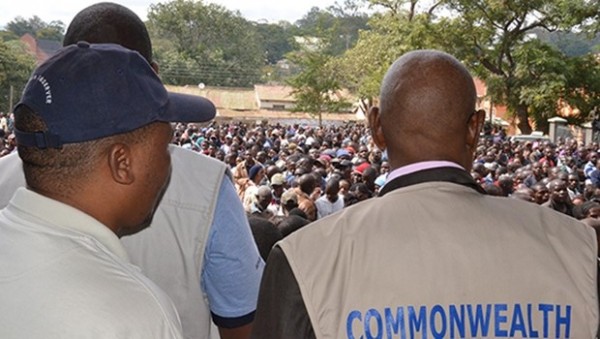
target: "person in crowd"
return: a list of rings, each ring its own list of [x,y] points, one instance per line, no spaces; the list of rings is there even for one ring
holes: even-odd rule
[[[514,188],[514,184],[513,177],[507,174],[503,174],[498,177],[497,181],[497,185],[501,190],[501,195],[505,197],[509,197],[513,192]]]
[[[291,211],[298,208],[298,197],[295,190],[293,189],[288,189],[283,193],[281,198],[281,202],[283,213],[284,216],[288,216],[290,211]]]
[[[513,198],[523,200],[529,202],[535,203],[534,194],[532,189],[525,187],[516,190],[511,196],[511,198]]]
[[[328,215],[332,214],[341,210],[344,208],[344,203],[343,198],[339,198],[339,179],[333,178],[327,182],[325,190],[325,195],[320,197],[315,201],[315,205],[317,210],[317,219],[320,219]]]
[[[591,173],[597,169],[598,156],[598,152],[589,152],[587,156],[587,163],[585,163],[583,170],[583,175],[584,173],[586,179],[590,179],[591,177]]]
[[[585,218],[598,219],[600,216],[600,203],[593,201],[586,201],[579,205],[576,205],[573,209],[575,219],[576,217],[578,220],[587,219]]]
[[[262,182],[265,177],[265,170],[263,164],[256,162],[248,172],[248,177],[243,187],[240,187],[241,191],[239,192],[243,193],[243,206],[247,212],[251,212],[251,206],[256,202],[257,198],[258,189]]]
[[[567,177],[568,186],[567,189],[569,196],[571,200],[578,196],[582,195],[582,193],[579,180],[579,175],[575,173],[569,173]]]
[[[278,227],[283,237],[284,238],[296,231],[309,224],[311,222],[306,219],[306,215],[296,214],[290,214],[279,222]],[[297,207],[291,211],[297,210],[301,212]]]
[[[542,205],[550,200],[550,193],[547,187],[547,186],[542,183],[537,183],[530,188],[533,190],[535,203],[539,205]]]
[[[252,202],[249,213],[253,216],[260,217],[268,220],[272,218],[274,215],[272,211],[268,209],[269,205],[272,200],[272,194],[271,189],[267,186],[260,186],[256,191],[256,198],[254,202]]]
[[[221,338],[247,338],[250,332],[255,309],[259,283],[264,265],[252,236],[244,210],[224,164],[206,156],[171,145],[172,170],[168,187],[158,207],[150,228],[122,239],[126,251],[133,264],[138,265],[148,277],[166,292],[173,301],[180,314],[184,338],[206,338],[211,336],[211,320],[217,327]],[[117,4],[104,2],[87,7],[76,15],[69,26],[63,44],[69,45],[82,41],[97,43],[116,43],[139,52],[157,72],[159,66],[153,61],[151,42],[145,26],[138,16],[127,8]],[[25,185],[20,159],[13,155],[0,158],[0,206],[6,206],[15,190]]]
[[[257,216],[253,215],[249,217],[249,222],[252,233],[255,241],[259,250],[260,254],[264,261],[266,261],[270,252],[270,251],[274,244],[283,238],[283,236],[281,232],[277,226],[267,219]]]
[[[386,149],[392,170],[378,197],[362,202],[301,229],[283,239],[271,250],[261,284],[253,334],[253,338],[350,338],[382,336],[386,333],[400,336],[479,337],[495,332],[495,336],[538,336],[538,330],[522,325],[529,321],[546,329],[544,336],[593,338],[598,328],[598,295],[596,281],[596,238],[593,230],[576,220],[552,210],[514,199],[486,196],[470,174],[474,154],[485,118],[483,112],[475,110],[476,92],[472,77],[461,63],[446,53],[429,50],[410,52],[397,59],[385,75],[381,88],[380,107],[372,107],[368,116],[372,139],[380,149]],[[469,319],[457,324],[448,322],[460,308],[490,313],[489,322],[476,327]],[[510,322],[505,319],[524,319]]]
[[[259,165],[252,155],[251,150],[247,150],[243,153],[244,159],[238,164],[234,170],[233,175],[234,181],[236,185],[240,199],[244,199],[244,195],[247,188],[250,184],[248,182],[252,180],[249,177],[250,170],[257,165]]]
[[[141,338],[182,338],[181,327],[176,309],[166,294],[132,265],[119,238],[142,230],[150,224],[157,205],[167,185],[171,169],[171,161],[168,149],[172,134],[171,121],[202,121],[214,117],[215,107],[204,98],[169,94],[152,68],[140,54],[115,44],[92,44],[81,42],[62,49],[35,70],[14,112],[18,151],[27,186],[17,189],[7,206],[0,211],[0,232],[3,244],[0,248],[0,299],[0,338],[77,338],[90,336]]]
[[[317,212],[315,204],[311,196],[317,187],[317,183],[314,175],[308,173],[302,175],[299,179],[298,183],[298,187],[293,189],[297,197],[298,208],[305,212],[309,221],[314,221],[317,217]]]
[[[560,179],[556,179],[551,181],[548,185],[549,196],[549,200],[541,205],[547,207],[548,207],[554,210],[572,217],[574,216],[573,211],[573,205],[568,195],[566,182]]]
[[[544,174],[542,170],[542,164],[536,161],[532,162],[530,175],[524,180],[525,185],[530,188],[534,185],[539,182],[544,178]]]

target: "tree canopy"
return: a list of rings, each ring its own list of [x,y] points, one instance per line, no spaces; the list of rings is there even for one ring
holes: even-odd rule
[[[11,87],[12,85],[13,102],[13,106],[19,99],[22,91],[35,65],[35,61],[33,57],[28,54],[18,40],[6,42],[0,41],[0,111],[4,111],[8,112],[12,111],[10,104]]]
[[[52,21],[48,23],[37,16],[27,19],[20,16],[6,24],[6,30],[13,33],[16,37],[20,37],[25,34],[29,33],[36,38],[41,39],[45,39],[59,41],[63,41],[65,27],[63,21]]]
[[[488,93],[496,103],[506,104],[510,112],[516,116],[520,130],[525,134],[531,131],[530,118],[543,128],[546,119],[556,114],[561,100],[569,104],[578,105],[582,118],[586,117],[600,95],[597,91],[597,79],[591,76],[583,76],[577,70],[583,68],[598,68],[598,60],[587,56],[572,58],[535,37],[534,31],[576,30],[598,13],[600,2],[589,0],[444,0],[434,3],[417,0],[370,0],[372,5],[382,9],[370,18],[371,31],[363,32],[356,46],[345,53],[340,63],[347,65],[345,83],[366,98],[374,97],[385,70],[399,56],[409,50],[431,48],[444,50],[465,62],[474,74],[484,80],[488,86]]]
[[[315,113],[325,110],[336,110],[335,102],[327,102],[332,93],[343,87],[361,98],[365,110],[376,101],[383,76],[392,62],[402,54],[415,49],[439,49],[454,55],[468,66],[473,74],[484,81],[488,88],[487,95],[495,104],[504,104],[515,118],[522,133],[529,133],[532,121],[539,129],[565,105],[571,106],[577,114],[568,117],[574,124],[586,120],[592,112],[600,111],[600,60],[592,54],[600,52],[600,1],[593,0],[347,0],[325,9],[314,7],[295,23],[283,22],[276,23],[252,22],[243,18],[239,12],[199,0],[173,0],[151,5],[147,25],[153,42],[155,58],[160,63],[162,80],[167,84],[247,87],[262,82],[288,83],[293,86],[301,109]],[[28,19],[17,17],[0,34],[0,40],[16,46],[16,39],[28,32],[38,38],[62,39],[63,25],[60,21],[46,22],[35,16]],[[13,62],[21,65],[20,57]]]
[[[234,12],[215,4],[205,4],[201,1],[183,0],[175,0],[170,2],[151,5],[148,17],[150,31],[153,39],[162,41],[162,44],[156,44],[157,61],[165,65],[172,63],[164,68],[169,71],[163,75],[171,78],[178,77],[180,83],[185,82],[189,84],[198,83],[203,83],[214,86],[251,86],[261,80],[261,68],[264,64],[265,57],[260,45],[259,37],[253,24],[242,17],[239,12]],[[192,68],[179,68],[181,60],[192,61],[196,64]],[[178,54],[173,65],[173,59],[165,56],[175,56],[174,51]],[[174,50],[167,54],[166,52],[170,49]],[[176,70],[182,71],[177,74]]]

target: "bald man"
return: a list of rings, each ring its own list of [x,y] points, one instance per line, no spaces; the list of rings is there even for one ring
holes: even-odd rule
[[[463,65],[450,55],[436,51],[414,51],[401,57],[391,66],[382,83],[380,107],[370,110],[369,121],[373,139],[380,149],[386,149],[392,170],[379,196],[317,221],[280,241],[270,253],[261,286],[253,334],[255,338],[446,338],[502,337],[593,338],[598,324],[598,303],[596,285],[596,242],[593,230],[573,219],[549,209],[514,199],[486,196],[470,175],[474,153],[485,116],[475,110],[476,94],[472,78]]]

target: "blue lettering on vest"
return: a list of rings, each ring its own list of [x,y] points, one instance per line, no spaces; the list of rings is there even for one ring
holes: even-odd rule
[[[355,310],[351,312],[350,312],[347,318],[347,338],[350,339],[354,339],[356,338],[353,333],[353,322],[354,320],[358,320],[358,322],[362,322],[362,318],[361,313],[360,311]],[[363,336],[361,334],[360,339],[363,339]]]
[[[347,339],[388,339],[427,338],[428,334],[433,338],[461,338],[484,337],[492,336],[496,338],[516,337],[531,338],[571,338],[571,322],[573,310],[572,305],[544,304],[513,304],[500,303],[496,304],[476,304],[417,306],[399,306],[395,308],[387,307],[381,310],[372,308],[363,313],[357,310],[351,311],[348,315],[346,323]],[[361,333],[359,338],[355,337],[355,333]],[[493,322],[492,334],[490,328]]]
[[[404,307],[397,307],[396,313],[396,317],[392,314],[392,310],[389,308],[385,308],[384,315],[385,313],[386,330],[387,338],[392,339],[394,335],[400,333],[401,339],[406,339],[406,335],[404,313]]]
[[[366,314],[364,322],[365,330],[365,335],[367,339],[382,339],[383,333],[383,324],[381,314],[375,309],[369,309]],[[376,335],[373,335],[371,329],[371,320],[373,317],[376,321]]]
[[[571,313],[571,307],[570,305],[566,305],[566,313],[564,317],[561,317],[560,312],[561,314],[561,306],[557,304],[556,309],[556,329],[555,336],[558,338],[570,338]],[[565,329],[564,335],[562,335],[560,329],[561,325],[564,325]]]
[[[426,310],[426,306],[420,306],[418,316],[413,306],[408,306],[408,320],[410,328],[410,337],[415,339],[415,333],[422,332],[421,338],[426,339],[427,337],[427,331]]]
[[[532,313],[533,305],[531,304],[527,304],[527,311],[528,325],[528,329],[529,337],[532,338],[539,338],[539,333],[533,326],[533,318]]]
[[[528,337],[526,330],[522,309],[520,304],[515,304],[515,308],[513,312],[513,315],[510,328],[509,337],[514,337],[516,332],[519,331],[521,332],[520,336],[524,337]]]
[[[507,304],[495,304],[494,307],[495,324],[494,328],[495,332],[495,337],[507,337],[508,335],[508,331],[506,330],[501,329],[501,325],[506,323],[507,321],[507,316],[502,312],[505,312],[508,308]]]
[[[543,330],[542,335],[544,338],[548,338],[549,334],[548,332],[549,326],[549,312],[553,311],[553,305],[547,304],[539,304],[538,306],[538,310],[542,311],[543,315],[542,317],[543,321],[542,332]]]
[[[490,324],[491,304],[486,305],[485,316],[483,313],[483,305],[479,304],[475,305],[475,314],[473,314],[473,305],[469,304],[465,307],[467,307],[467,312],[470,323],[471,337],[487,337],[489,329]],[[481,335],[478,334],[480,327],[481,329]]]
[[[455,334],[455,330],[458,330],[459,333],[458,338],[465,338],[465,321],[464,323],[465,315],[465,305],[459,305],[460,315],[457,311],[456,305],[449,305],[450,331],[450,338],[456,338]]]
[[[430,319],[430,325],[432,336],[437,339],[444,338],[446,334],[447,328],[447,317],[445,311],[443,307],[439,305],[435,305],[431,310]],[[436,324],[436,315],[439,315],[441,325],[441,329],[438,331]]]

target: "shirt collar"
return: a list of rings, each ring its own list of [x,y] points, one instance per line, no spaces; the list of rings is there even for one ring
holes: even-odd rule
[[[28,189],[21,187],[16,192],[12,198],[7,208],[14,208],[18,210],[18,214],[27,217],[37,223],[48,224],[80,234],[94,239],[100,243],[115,255],[127,262],[130,262],[128,256],[122,244],[116,235],[106,226],[87,214],[73,207],[56,200],[51,199]]]
[[[447,161],[425,161],[423,162],[419,162],[397,168],[390,172],[386,179],[386,184],[396,178],[419,171],[435,168],[444,167],[452,167],[465,170],[463,167],[453,162]]]

